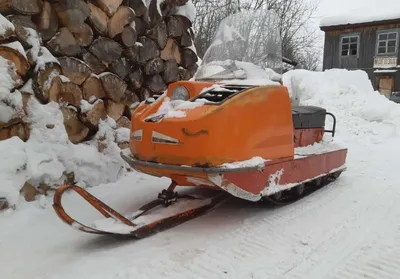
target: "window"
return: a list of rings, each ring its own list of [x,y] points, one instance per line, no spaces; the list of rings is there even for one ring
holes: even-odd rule
[[[379,33],[378,36],[378,42],[377,53],[380,54],[394,54],[397,52],[397,48],[398,32],[387,32],[383,33]]]
[[[359,36],[346,36],[341,38],[341,56],[357,56],[358,54],[358,48]]]

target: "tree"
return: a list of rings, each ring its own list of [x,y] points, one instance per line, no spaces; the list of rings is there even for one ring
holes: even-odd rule
[[[313,4],[309,1],[305,0],[193,0],[197,12],[197,16],[194,25],[196,35],[195,44],[199,56],[202,57],[207,49],[211,44],[218,26],[222,19],[234,13],[245,10],[256,10],[263,9],[274,10],[277,14],[280,20],[278,26],[280,34],[282,38],[282,55],[290,59],[299,62],[299,66],[306,69],[315,70],[320,60],[320,56],[316,50],[316,45],[318,38],[315,28],[314,29],[309,26],[309,22],[316,9],[318,3]]]

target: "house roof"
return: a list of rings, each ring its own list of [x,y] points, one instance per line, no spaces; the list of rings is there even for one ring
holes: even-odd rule
[[[320,29],[324,31],[328,30],[337,29],[341,29],[349,27],[364,26],[368,26],[381,24],[392,23],[396,23],[400,22],[400,9],[395,9],[390,11],[383,12],[383,11],[372,14],[361,13],[355,14],[327,17],[321,20],[320,25]]]

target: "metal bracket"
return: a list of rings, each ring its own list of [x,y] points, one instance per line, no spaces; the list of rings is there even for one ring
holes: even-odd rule
[[[326,112],[326,115],[328,115],[332,117],[333,121],[333,126],[332,130],[324,130],[324,132],[329,133],[333,134],[332,135],[333,138],[335,136],[336,128],[336,118],[332,113]]]

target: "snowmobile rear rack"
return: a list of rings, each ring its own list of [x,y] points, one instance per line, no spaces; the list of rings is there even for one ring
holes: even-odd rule
[[[128,235],[137,238],[143,238],[175,226],[205,214],[230,197],[229,193],[221,192],[214,196],[209,198],[203,198],[187,195],[180,195],[172,190],[177,186],[174,182],[168,188],[159,193],[158,198],[144,205],[129,217],[124,216],[79,186],[73,185],[63,185],[56,191],[53,201],[53,207],[59,218],[72,227],[81,231],[88,233],[103,235]],[[68,190],[72,190],[82,197],[106,218],[99,221],[100,226],[91,226],[85,225],[77,221],[67,214],[61,203],[62,195]],[[143,216],[151,210],[159,206],[168,207],[182,199],[197,200],[202,204],[198,206],[182,210],[170,216],[158,219],[145,224],[135,222],[138,218]]]

